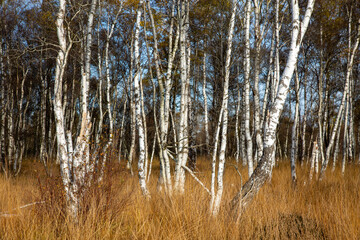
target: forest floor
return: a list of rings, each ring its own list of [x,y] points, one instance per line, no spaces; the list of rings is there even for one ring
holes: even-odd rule
[[[344,178],[339,168],[332,173],[330,168],[322,182],[314,179],[309,183],[309,167],[297,165],[298,181],[296,187],[292,187],[288,160],[281,162],[274,168],[272,180],[265,185],[252,203],[242,216],[239,224],[235,224],[229,216],[228,204],[247,178],[247,167],[240,167],[242,179],[232,166],[227,166],[224,179],[225,187],[220,215],[216,218],[209,216],[209,194],[188,174],[185,194],[181,196],[174,195],[170,198],[157,191],[158,165],[153,166],[153,173],[149,181],[151,200],[145,200],[141,195],[136,174],[132,175],[125,168],[124,163],[107,165],[109,173],[101,184],[94,184],[84,198],[82,211],[76,224],[66,216],[64,193],[57,166],[51,166],[52,177],[46,177],[44,169],[37,160],[25,160],[22,172],[18,177],[6,178],[0,175],[0,239],[173,239],[317,239],[360,239],[360,165],[348,164]],[[210,182],[210,159],[200,158],[197,164],[197,175],[209,188]],[[19,208],[30,203],[34,204]]]

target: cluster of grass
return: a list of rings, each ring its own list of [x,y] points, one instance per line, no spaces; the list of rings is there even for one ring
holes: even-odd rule
[[[156,189],[159,167],[155,166],[149,184],[151,199],[147,201],[141,196],[137,176],[131,176],[121,163],[109,166],[109,173],[103,183],[95,185],[84,196],[82,212],[76,224],[66,216],[65,201],[57,166],[52,167],[53,176],[47,179],[41,165],[35,161],[27,161],[23,172],[16,178],[0,177],[0,239],[200,239],[360,239],[360,174],[358,165],[349,165],[344,178],[339,170],[327,172],[326,178],[322,182],[308,180],[308,166],[297,166],[298,180],[296,187],[292,187],[289,163],[281,162],[274,170],[272,180],[263,187],[256,198],[242,216],[239,224],[235,224],[229,216],[228,204],[241,185],[241,177],[229,164],[225,173],[225,188],[221,211],[217,218],[209,216],[209,195],[189,174],[186,184],[186,194],[179,196],[175,195],[170,198]],[[210,161],[204,158],[198,161],[197,176],[208,186],[210,181]],[[246,181],[247,169],[241,167],[242,181]],[[36,204],[23,208],[18,207],[35,202]]]

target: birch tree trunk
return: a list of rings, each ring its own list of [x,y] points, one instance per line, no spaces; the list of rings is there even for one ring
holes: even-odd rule
[[[14,134],[14,100],[14,91],[10,85],[9,87],[10,93],[8,92],[8,111],[8,120],[7,118],[8,124],[8,149],[8,163],[9,171],[11,170],[11,166],[15,160],[14,157],[14,150],[15,145]]]
[[[334,154],[333,160],[332,173],[335,169],[337,160],[339,151],[339,149],[340,135],[343,122],[343,118],[344,116],[342,113],[340,121],[340,126],[339,124],[338,129],[336,135],[336,140]]]
[[[127,165],[127,169],[130,169],[131,173],[132,174],[133,174],[132,169],[132,164],[135,146],[136,134],[136,121],[135,104],[134,99],[133,80],[133,64],[134,60],[133,43],[134,39],[132,35],[131,45],[130,48],[131,48],[130,53],[131,57],[130,70],[129,86],[130,96],[130,110],[131,128],[131,143],[128,158]]]
[[[81,192],[84,190],[86,173],[92,171],[89,156],[89,140],[91,125],[88,109],[88,90],[90,73],[91,39],[92,26],[96,4],[96,0],[92,0],[88,17],[86,35],[85,53],[84,56],[85,60],[82,78],[82,97],[81,106],[82,116],[80,133],[78,137],[74,148],[72,143],[71,134],[68,130],[65,136],[65,128],[64,109],[62,101],[63,89],[63,79],[67,63],[68,54],[71,48],[71,43],[68,45],[64,24],[66,12],[66,0],[59,0],[59,9],[57,14],[56,23],[57,35],[59,43],[59,51],[56,59],[54,93],[54,108],[56,127],[56,133],[59,152],[60,166],[61,174],[67,199],[68,208],[68,212],[73,219],[77,221]]]
[[[99,76],[98,77],[99,81],[98,86],[98,95],[99,115],[98,126],[97,131],[95,137],[95,142],[98,147],[100,144],[100,139],[102,134],[103,120],[104,116],[103,111],[103,97],[102,93],[103,85],[103,77],[102,64],[102,60],[100,47],[100,24],[99,22],[98,31],[98,53],[97,51],[98,59],[98,72]],[[99,0],[99,4],[101,4],[101,0]]]
[[[254,62],[255,66],[254,77],[254,85],[253,89],[254,101],[254,125],[255,131],[256,147],[257,145],[256,152],[257,150],[256,162],[258,162],[262,156],[263,146],[261,133],[260,120],[260,105],[259,86],[260,64],[260,56],[262,37],[260,31],[260,10],[261,4],[259,0],[255,0],[254,2],[255,6],[255,58]]]
[[[345,106],[344,117],[345,115],[344,126],[343,143],[343,148],[342,165],[342,173],[344,176],[346,162],[347,160],[348,154],[347,149],[348,151],[348,117],[349,101],[348,90],[347,92],[347,96],[345,102]]]
[[[40,157],[42,162],[45,162],[47,157],[46,130],[46,116],[47,110],[46,106],[47,98],[47,93],[46,78],[43,76],[42,71],[42,63],[40,63],[40,70],[41,88],[42,90],[41,93],[41,134],[42,132],[41,138]]]
[[[0,154],[1,166],[4,170],[6,164],[5,160],[6,156],[5,149],[5,125],[6,111],[6,107],[5,100],[6,102],[5,93],[5,84],[4,71],[4,67],[3,58],[0,58],[1,81],[0,83],[1,88],[0,92],[1,96],[0,101],[1,99],[1,113],[2,111],[1,118],[1,123],[0,128],[1,126],[0,137]],[[3,52],[2,47],[0,47],[0,53],[2,56]]]
[[[234,29],[236,12],[237,6],[237,2],[233,1],[232,11],[229,26],[227,43],[227,47],[225,67],[224,88],[223,92],[222,107],[222,112],[223,110],[221,125],[222,123],[221,147],[220,146],[219,159],[218,171],[217,180],[217,190],[215,196],[215,192],[212,192],[210,207],[213,216],[217,215],[219,211],[224,187],[223,180],[224,171],[225,167],[225,154],[227,142],[228,113],[228,93],[230,73],[231,54],[232,50],[232,44]],[[213,185],[211,189],[214,189]]]
[[[314,169],[316,169],[315,171],[317,175],[318,171],[317,169],[318,165],[318,146],[316,140],[313,144],[313,148],[311,157],[310,162],[310,170],[309,177],[310,181],[312,180]]]
[[[112,23],[110,25],[110,20],[108,20],[106,32],[105,55],[105,64],[106,88],[106,92],[107,110],[109,121],[109,138],[105,148],[105,152],[108,152],[113,142],[114,126],[111,104],[111,83],[110,76],[109,55],[109,51],[110,41],[114,32],[115,24],[118,18],[118,17],[122,10],[123,5],[123,1],[120,2],[119,10],[118,10],[114,19]],[[104,161],[105,162],[106,161],[106,157],[105,156]],[[101,0],[99,0],[100,3]]]
[[[150,197],[150,194],[147,188],[146,182],[146,178],[144,170],[145,156],[146,158],[145,149],[145,142],[144,129],[141,110],[140,80],[141,76],[140,56],[139,49],[140,24],[142,12],[142,8],[143,0],[140,0],[137,11],[136,20],[136,24],[134,42],[134,55],[135,65],[134,88],[134,96],[136,112],[136,123],[138,130],[139,153],[138,166],[138,173],[140,186],[142,193],[145,197]]]
[[[67,63],[67,55],[70,49],[71,45],[69,47],[66,40],[66,35],[64,25],[66,6],[66,0],[59,0],[59,8],[56,21],[57,35],[59,43],[59,48],[58,54],[56,60],[55,77],[54,92],[54,108],[56,128],[56,133],[59,152],[58,154],[60,161],[60,166],[61,174],[64,186],[67,199],[68,207],[69,214],[76,218],[77,216],[77,211],[78,211],[75,197],[72,192],[70,183],[71,169],[68,153],[68,149],[65,135],[64,122],[64,118],[62,104],[62,92],[63,78],[65,70]]]
[[[202,90],[204,102],[204,118],[205,134],[205,138],[207,154],[209,155],[210,153],[210,148],[209,150],[210,144],[209,126],[208,119],[208,108],[206,88],[206,57],[207,53],[206,55],[205,45],[204,47],[203,66],[203,81]]]
[[[247,153],[248,171],[249,178],[253,172],[253,157],[252,140],[250,132],[250,29],[251,7],[251,1],[247,0],[246,4],[245,23],[245,46],[244,67],[244,71],[245,93],[245,97],[244,101],[245,105],[245,132]]]
[[[320,26],[320,70],[318,86],[319,93],[318,112],[318,136],[319,144],[318,142],[320,154],[321,159],[324,161],[324,151],[323,142],[324,144],[323,137],[323,115],[322,117],[323,111],[323,105],[322,107],[323,101],[323,78],[324,74],[323,59],[323,41],[322,26]]]
[[[268,114],[264,137],[264,150],[263,155],[259,163],[254,172],[246,183],[243,185],[242,190],[235,195],[231,203],[231,208],[234,216],[238,221],[242,211],[249,205],[249,204],[269,177],[271,170],[271,162],[274,150],[275,150],[276,130],[288,91],[290,82],[297,62],[298,55],[302,40],[304,36],[309,23],[315,0],[310,0],[308,1],[304,17],[300,23],[298,1],[294,0],[291,0],[292,16],[292,33],[290,50],[288,56],[286,66],[282,75],[275,101],[272,105],[269,113]]]
[[[241,96],[239,84],[238,82],[237,87],[237,102],[236,111],[235,122],[235,126],[236,144],[236,152],[235,159],[237,165],[239,163],[240,151],[240,144],[239,127],[239,118],[241,102]]]
[[[179,7],[179,17],[180,39],[180,66],[181,88],[180,111],[179,135],[178,144],[178,156],[175,168],[175,190],[180,193],[184,193],[185,175],[185,171],[182,166],[185,166],[187,161],[189,148],[188,147],[189,143],[188,132],[188,87],[189,83],[188,74],[188,65],[187,61],[188,57],[188,48],[191,46],[187,46],[188,30],[188,12],[187,10],[188,0],[182,0]]]
[[[297,129],[299,116],[299,80],[297,71],[295,69],[295,85],[296,99],[295,114],[294,121],[292,129],[292,136],[291,155],[291,173],[292,181],[295,186],[297,178],[296,175],[296,152],[298,145],[298,133]]]
[[[171,15],[170,27],[169,32],[169,54],[168,59],[167,71],[165,79],[165,88],[164,83],[160,68],[160,60],[158,47],[157,34],[155,23],[150,4],[149,0],[147,3],[154,39],[154,46],[155,50],[154,52],[155,64],[156,72],[160,90],[160,139],[159,143],[160,149],[160,159],[163,164],[161,164],[161,169],[160,171],[159,182],[164,180],[166,189],[170,194],[172,191],[172,184],[170,168],[170,161],[168,153],[168,144],[167,142],[169,125],[170,101],[170,92],[172,85],[172,73],[173,63],[177,49],[178,42],[179,36],[179,28],[178,28],[175,40],[175,43],[173,47],[173,32],[175,5],[175,1],[172,2]],[[162,172],[164,172],[166,179],[162,179]]]
[[[303,165],[306,159],[306,136],[307,118],[308,111],[307,106],[307,72],[305,72],[304,81],[304,94],[303,101],[304,113],[302,121],[303,124],[302,129],[302,137],[301,135],[302,147],[301,164]]]

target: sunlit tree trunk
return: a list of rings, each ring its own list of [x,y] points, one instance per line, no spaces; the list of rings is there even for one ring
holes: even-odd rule
[[[67,37],[64,25],[66,10],[66,0],[59,0],[59,9],[57,14],[56,25],[59,47],[58,54],[56,60],[54,94],[54,108],[56,127],[56,133],[59,152],[60,166],[61,174],[66,194],[69,214],[77,221],[81,192],[84,188],[86,173],[92,170],[89,157],[89,139],[91,127],[91,123],[88,109],[88,92],[90,72],[91,40],[92,25],[96,6],[96,1],[92,0],[87,22],[86,37],[84,60],[85,59],[82,77],[82,86],[83,88],[81,92],[82,96],[81,107],[82,116],[80,133],[77,139],[75,147],[73,147],[71,136],[71,132],[65,131],[64,109],[62,101],[63,89],[63,79],[67,63],[67,58],[72,44],[67,44]]]
[[[22,163],[23,147],[24,143],[23,134],[23,121],[25,121],[26,115],[25,116],[27,108],[26,110],[25,108],[23,112],[24,89],[24,86],[27,76],[29,69],[26,69],[23,67],[22,79],[20,89],[20,99],[18,103],[19,118],[17,126],[17,130],[18,136],[16,150],[16,157],[14,158],[13,169],[13,173],[17,173],[19,168],[21,168],[20,165],[21,161]],[[42,133],[43,135],[43,131],[42,129]]]
[[[98,46],[97,50],[98,64],[98,80],[99,78],[98,87],[98,99],[99,111],[99,115],[97,131],[95,137],[95,142],[97,146],[99,146],[102,133],[103,121],[104,116],[103,111],[103,96],[102,92],[103,87],[103,83],[102,58],[101,54],[100,37],[100,24],[99,22],[98,31]],[[101,4],[101,0],[99,0],[99,4]]]
[[[262,137],[260,123],[260,103],[259,88],[260,66],[260,56],[262,37],[260,26],[260,12],[261,4],[259,0],[254,0],[255,8],[255,58],[254,84],[253,88],[254,102],[254,125],[255,131],[256,147],[257,154],[256,158],[256,162],[261,159],[263,148]]]
[[[182,0],[179,7],[179,17],[180,39],[180,68],[181,88],[180,111],[179,135],[178,144],[178,156],[175,169],[175,190],[183,194],[184,190],[185,176],[185,171],[182,166],[185,166],[187,161],[189,148],[188,129],[188,99],[189,95],[188,92],[189,88],[188,69],[188,65],[187,61],[188,57],[188,48],[191,47],[187,45],[188,31],[188,0]]]
[[[208,98],[207,100],[206,85],[207,81],[206,80],[206,59],[207,53],[206,55],[206,50],[204,50],[203,63],[203,81],[202,90],[204,102],[204,120],[205,134],[205,138],[207,154],[209,155],[210,153],[210,148],[209,150],[210,144],[209,125],[208,118],[208,102],[207,104]]]
[[[298,133],[297,129],[299,118],[299,89],[299,80],[297,71],[295,69],[295,87],[296,99],[295,114],[294,121],[292,129],[292,135],[291,154],[291,175],[293,184],[296,184],[297,177],[296,176],[296,164],[297,156],[296,152],[298,147]]]
[[[332,171],[334,171],[336,166],[338,156],[339,152],[339,149],[340,135],[343,122],[343,118],[344,116],[342,113],[340,121],[340,126],[339,124],[338,129],[336,135],[335,149],[334,151],[333,162]]]
[[[345,106],[344,117],[345,115],[344,122],[344,126],[343,143],[343,148],[342,165],[342,173],[343,175],[345,171],[345,167],[348,155],[348,120],[349,102],[349,98],[348,91],[346,92],[347,96],[345,102]]]
[[[318,96],[319,94],[318,101],[318,141],[320,156],[323,161],[324,161],[324,148],[323,143],[324,145],[323,132],[323,80],[324,76],[323,51],[323,33],[322,26],[320,26],[320,46],[321,44],[320,51],[320,70],[318,82]]]
[[[127,164],[127,169],[130,169],[131,173],[132,174],[133,174],[132,167],[133,157],[135,149],[136,131],[136,118],[134,97],[133,84],[132,85],[133,79],[133,64],[134,60],[133,43],[134,39],[132,35],[131,45],[130,48],[131,48],[130,52],[131,58],[130,68],[129,85],[128,83],[130,94],[130,120],[131,138],[131,142],[130,147]]]
[[[136,20],[136,24],[134,40],[134,55],[135,65],[134,88],[134,97],[136,112],[136,123],[138,132],[139,152],[138,167],[138,171],[140,187],[142,192],[145,197],[150,197],[150,194],[147,188],[146,182],[146,178],[144,170],[145,156],[146,158],[145,149],[145,137],[143,121],[142,117],[141,102],[140,85],[140,81],[142,72],[141,72],[139,47],[140,28],[140,24],[142,12],[142,5],[144,1],[140,0],[137,11]]]
[[[292,20],[292,30],[291,43],[286,65],[279,84],[279,87],[275,101],[272,105],[269,113],[268,114],[264,137],[264,150],[263,155],[259,163],[254,172],[249,179],[243,186],[241,191],[236,194],[231,203],[231,208],[234,216],[238,221],[242,211],[249,205],[249,204],[269,177],[271,170],[272,159],[276,141],[276,131],[279,120],[286,98],[289,88],[290,81],[292,78],[302,40],[304,36],[310,20],[314,4],[314,0],[309,0],[306,9],[305,14],[302,21],[300,21],[299,14],[299,8],[297,0],[291,0]]]
[[[174,38],[173,33],[175,5],[175,1],[172,2],[171,11],[171,16],[169,34],[169,54],[168,59],[167,70],[164,83],[163,77],[161,73],[160,64],[161,66],[158,47],[157,32],[154,19],[149,0],[147,3],[152,29],[154,40],[154,48],[155,68],[160,90],[160,137],[159,141],[160,151],[160,159],[162,163],[160,172],[159,181],[161,182],[163,181],[162,176],[166,177],[165,181],[164,181],[166,189],[170,194],[172,190],[172,184],[170,168],[170,161],[168,153],[168,145],[167,141],[168,137],[169,121],[170,107],[170,92],[172,85],[172,73],[173,63],[177,49],[178,42],[179,36],[179,29],[177,32],[175,39],[175,44],[173,45]],[[162,174],[164,171],[164,175]]]
[[[61,174],[64,186],[67,199],[69,213],[75,217],[77,216],[77,211],[78,211],[74,195],[72,194],[70,182],[71,171],[70,166],[69,156],[64,126],[64,118],[62,104],[62,97],[63,93],[62,89],[64,72],[67,64],[67,55],[70,49],[67,43],[65,29],[64,24],[65,18],[66,4],[66,0],[59,0],[59,9],[57,15],[56,23],[57,33],[59,44],[59,49],[58,54],[56,60],[55,77],[54,92],[54,108],[56,128],[56,133],[59,152],[58,154],[60,161],[60,166]]]
[[[236,144],[236,151],[235,160],[237,164],[239,163],[240,151],[240,144],[239,127],[239,118],[241,102],[241,96],[239,84],[238,82],[237,87],[237,98],[236,111],[235,122],[235,126]]]
[[[223,111],[221,124],[222,126],[221,143],[219,155],[219,159],[217,181],[217,191],[212,193],[211,203],[211,207],[212,215],[217,215],[219,211],[224,187],[223,180],[224,171],[225,167],[225,154],[227,142],[228,115],[228,97],[229,97],[228,93],[230,73],[230,68],[232,48],[232,43],[234,30],[236,11],[237,7],[237,3],[235,0],[232,5],[232,11],[229,26],[227,43],[227,47],[225,67],[224,88],[223,92],[222,107],[222,111]]]
[[[318,149],[318,145],[316,141],[313,143],[313,147],[312,154],[310,160],[310,169],[309,178],[311,182],[313,175],[315,169],[315,171],[317,177],[318,169],[318,154],[319,156]]]
[[[46,78],[43,74],[43,69],[41,61],[39,67],[40,71],[41,87],[42,90],[41,93],[41,138],[40,157],[42,162],[45,162],[47,157],[47,149],[46,128],[46,123],[47,119],[46,118],[47,108],[46,104],[47,100],[47,92],[48,88],[46,85]]]
[[[245,10],[246,8],[245,21],[245,50],[244,63],[244,67],[245,97],[244,101],[245,103],[245,131],[247,156],[248,168],[248,174],[250,178],[253,172],[253,157],[252,140],[250,132],[250,29],[251,7],[251,1],[247,0]]]
[[[302,134],[301,136],[302,146],[301,162],[302,166],[305,162],[306,158],[306,136],[307,118],[308,111],[307,106],[307,72],[305,72],[304,81],[303,86],[304,84],[304,88],[303,105],[304,111],[303,115],[302,124]]]

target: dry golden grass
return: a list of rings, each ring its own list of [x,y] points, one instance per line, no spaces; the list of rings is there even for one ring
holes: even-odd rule
[[[111,174],[102,185],[94,186],[84,198],[84,212],[80,214],[80,221],[76,224],[69,220],[64,212],[65,204],[60,180],[57,176],[57,167],[53,166],[52,171],[55,175],[50,179],[45,177],[41,165],[34,161],[27,161],[23,172],[19,177],[10,179],[0,178],[0,212],[13,215],[0,217],[0,239],[170,239],[360,239],[360,174],[358,165],[349,165],[344,178],[337,169],[333,174],[330,170],[323,181],[308,182],[308,167],[298,165],[298,185],[293,188],[290,181],[290,168],[288,163],[281,163],[274,170],[272,181],[264,186],[256,198],[241,218],[240,224],[236,225],[229,217],[227,205],[241,185],[240,177],[232,167],[228,166],[225,173],[225,191],[223,197],[223,204],[220,215],[216,218],[210,217],[208,211],[209,195],[188,175],[186,186],[186,194],[182,196],[173,196],[171,199],[156,191],[156,185],[159,166],[155,166],[149,184],[152,197],[148,202],[140,194],[137,177],[129,174],[122,164],[111,166]],[[210,161],[202,157],[198,163],[197,175],[209,187],[210,175]],[[25,204],[39,201],[46,201],[20,210],[16,208]],[[247,168],[240,168],[244,183],[247,174]]]

